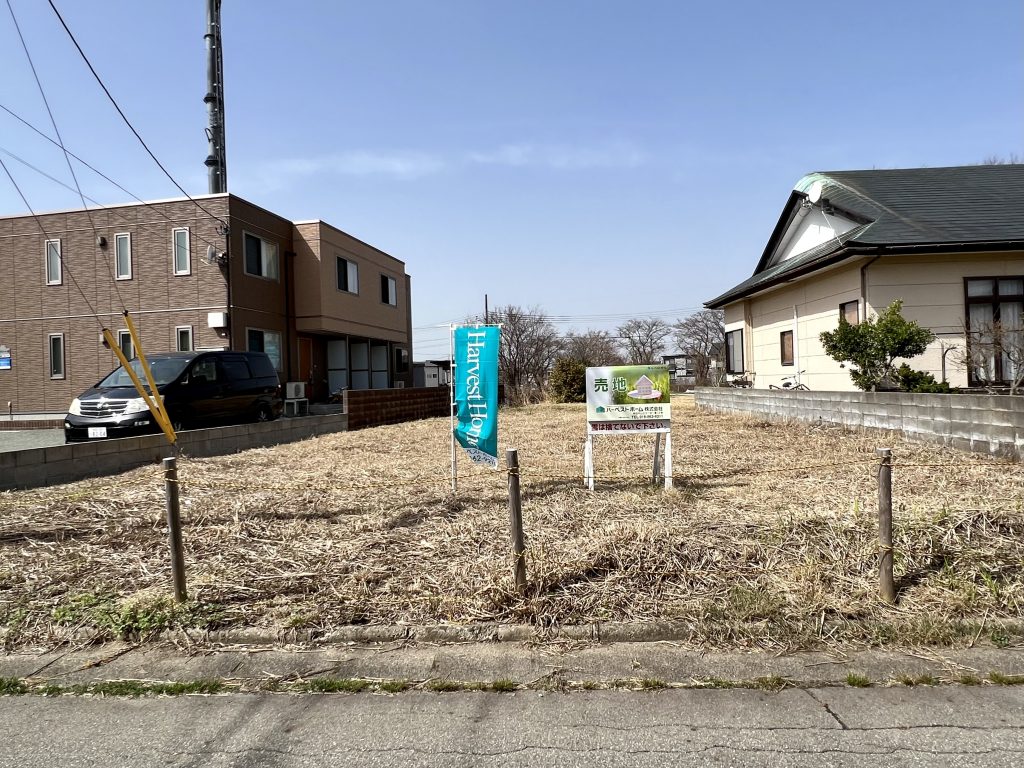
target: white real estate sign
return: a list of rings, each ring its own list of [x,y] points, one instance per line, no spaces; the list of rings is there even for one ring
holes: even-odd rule
[[[592,491],[594,487],[593,435],[598,434],[622,434],[655,433],[653,479],[657,481],[659,472],[662,435],[665,435],[664,468],[665,487],[670,489],[672,482],[670,403],[670,381],[668,367],[663,365],[593,367],[586,370],[587,412],[588,429],[584,455],[584,472],[587,485]]]

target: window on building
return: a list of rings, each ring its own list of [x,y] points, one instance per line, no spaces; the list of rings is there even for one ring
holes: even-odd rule
[[[128,330],[119,330],[117,337],[118,345],[125,358],[129,360],[133,359],[135,356],[134,346],[132,342],[131,335]]]
[[[385,275],[381,275],[381,302],[394,306],[397,305],[397,284],[395,278]]]
[[[973,385],[996,382],[1010,382],[1019,375],[1019,365],[1024,364],[1024,277],[999,277],[995,278],[970,278],[965,280],[965,297],[971,364],[969,383]]]
[[[262,352],[266,353],[278,371],[282,371],[281,344],[281,334],[276,331],[249,328],[247,332],[247,351]]]
[[[743,330],[736,330],[726,333],[726,372],[730,374],[741,374],[745,373],[743,355]]]
[[[244,233],[245,269],[246,274],[273,280],[279,280],[278,248],[276,244],[249,233]]]
[[[784,331],[780,333],[781,364],[785,366],[790,366],[794,364],[794,336],[793,331]]]
[[[174,275],[187,275],[191,274],[190,230],[187,228],[176,228],[172,230],[173,272]]]
[[[840,304],[839,311],[840,317],[845,319],[849,324],[854,325],[859,324],[859,301],[855,300]]]
[[[50,334],[48,342],[50,379],[65,379],[65,357],[64,334]]]
[[[45,261],[46,285],[58,285],[62,284],[62,265],[61,242],[59,239],[45,240]]]
[[[175,328],[176,342],[176,347],[177,351],[191,351],[194,349],[193,340],[193,330],[192,326],[183,326]]]
[[[395,364],[394,368],[395,372],[400,374],[408,372],[409,368],[409,353],[407,349],[401,348],[395,348]]]
[[[359,290],[358,283],[358,265],[354,262],[337,256],[337,284],[338,290],[358,294]]]
[[[132,266],[131,235],[128,233],[115,234],[115,275],[117,280],[128,280],[132,278]]]

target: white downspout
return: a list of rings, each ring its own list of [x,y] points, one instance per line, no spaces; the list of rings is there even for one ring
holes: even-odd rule
[[[800,378],[800,371],[799,338],[799,322],[798,305],[794,304],[793,307],[793,357],[795,377],[797,383],[801,383]]]

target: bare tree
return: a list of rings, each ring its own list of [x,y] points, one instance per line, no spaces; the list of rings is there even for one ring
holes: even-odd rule
[[[711,370],[713,362],[724,362],[725,335],[724,310],[701,310],[677,322],[673,327],[673,335],[678,351],[689,356],[693,362],[696,385],[707,385],[711,379]]]
[[[620,338],[620,343],[630,364],[648,364],[661,362],[660,357],[664,350],[666,339],[672,334],[672,327],[662,319],[632,319],[617,328],[617,332]]]
[[[993,154],[984,158],[980,165],[993,165],[1018,164],[1021,162],[1021,158],[1015,153],[1011,153],[1008,158]]]
[[[997,321],[992,323],[982,324],[965,330],[967,345],[954,352],[956,362],[968,368],[974,379],[987,387],[1009,386],[1009,393],[1013,396],[1024,382],[1024,329],[1009,326]]]
[[[588,330],[582,333],[569,332],[563,339],[563,355],[588,367],[614,365],[620,365],[623,361],[622,356],[615,338],[608,331]]]
[[[502,328],[499,356],[500,377],[505,386],[507,402],[518,404],[540,399],[548,373],[561,350],[560,336],[543,311],[536,307],[525,309],[519,306],[509,305],[490,310],[490,322],[501,324]]]

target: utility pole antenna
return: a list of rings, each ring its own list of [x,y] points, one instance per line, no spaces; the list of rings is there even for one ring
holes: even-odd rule
[[[226,150],[225,145],[224,86],[221,28],[221,0],[206,0],[207,18],[207,28],[205,37],[207,52],[207,91],[204,101],[207,105],[208,115],[208,125],[206,131],[208,142],[208,154],[205,163],[208,168],[208,191],[212,194],[227,192]]]

